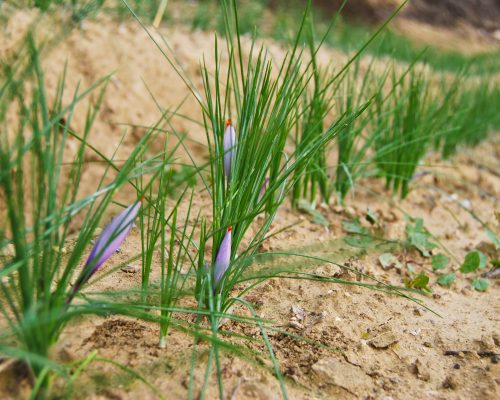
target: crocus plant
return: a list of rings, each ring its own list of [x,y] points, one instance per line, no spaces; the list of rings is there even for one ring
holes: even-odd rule
[[[231,233],[233,227],[229,226],[219,248],[216,258],[215,262],[214,271],[214,288],[216,288],[224,276],[230,264],[231,254]]]
[[[234,127],[232,126],[231,119],[226,120],[226,128],[224,134],[223,142],[224,156],[224,170],[226,178],[228,181],[231,179],[231,175],[236,155],[236,147],[237,143],[236,134]]]
[[[81,287],[86,283],[101,266],[120,246],[126,238],[131,230],[135,219],[141,206],[143,197],[140,200],[126,208],[109,223],[104,229],[96,241],[83,269],[74,285],[68,298],[66,303],[70,303],[73,298]]]

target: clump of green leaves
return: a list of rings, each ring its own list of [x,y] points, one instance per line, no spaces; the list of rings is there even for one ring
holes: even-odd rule
[[[78,23],[82,21],[90,15],[91,15],[98,11],[104,5],[104,0],[73,0],[69,1],[65,0],[35,0],[34,5],[41,10],[46,11],[53,6],[62,8],[67,10],[71,13],[71,17],[74,22]]]
[[[437,246],[432,240],[432,235],[424,226],[423,219],[419,218],[412,218],[407,216],[407,224],[405,229],[407,237],[406,241],[408,246],[417,249],[423,257],[431,257],[431,253]],[[449,257],[442,253],[432,255],[431,262],[432,268],[435,273],[439,273],[438,277],[436,281],[440,286],[449,286],[455,281],[457,276],[455,272],[440,273],[449,266]],[[473,250],[467,254],[459,270],[462,274],[471,274],[485,268],[488,262],[487,258],[481,251]],[[417,288],[428,291],[429,277],[422,272],[416,276],[405,281],[405,286],[412,288]],[[472,286],[479,291],[486,291],[489,285],[489,279],[478,277],[474,277],[471,281]],[[378,261],[383,265],[389,264],[391,259],[388,257]]]
[[[405,229],[407,237],[407,245],[416,249],[425,257],[430,257],[433,249],[438,246],[431,240],[432,236],[429,232],[424,226],[423,219],[419,218],[414,219],[410,217],[407,217],[407,223]]]
[[[419,274],[410,279],[406,279],[405,282],[405,286],[408,288],[418,289],[427,292],[431,293],[432,291],[428,286],[430,280],[429,276],[422,272],[419,273]]]
[[[247,266],[243,263],[235,262],[237,257],[242,259],[255,253],[265,237],[279,207],[285,199],[285,195],[301,177],[300,171],[306,171],[308,166],[337,134],[341,127],[351,123],[361,114],[362,108],[340,116],[328,126],[323,127],[291,154],[287,156],[285,146],[290,132],[296,123],[300,102],[309,84],[309,78],[317,72],[314,62],[304,65],[300,40],[307,26],[310,9],[306,9],[294,42],[275,73],[273,62],[265,49],[252,46],[247,57],[241,46],[239,22],[236,3],[223,1],[221,5],[225,16],[225,30],[230,64],[225,71],[221,68],[217,41],[215,55],[216,65],[214,73],[203,65],[204,99],[200,101],[209,150],[210,186],[205,182],[212,199],[213,225],[206,235],[213,240],[211,265],[215,263],[216,252],[228,227],[232,226],[232,240],[231,259],[234,263],[227,271],[221,295],[224,300],[222,307],[227,308],[226,300]],[[232,120],[237,141],[229,177],[224,170],[224,135],[228,119]],[[239,248],[246,233],[253,224],[255,230],[250,242],[243,248]],[[323,106],[318,106],[315,116],[324,115]],[[317,126],[318,121],[310,117],[311,126]],[[310,46],[313,54],[318,50],[311,42]],[[256,216],[263,213],[263,218],[256,223]],[[324,86],[318,86],[319,92]]]
[[[448,267],[449,263],[449,259],[444,253],[439,253],[432,256],[432,268],[434,272],[440,272]],[[452,273],[444,273],[439,275],[436,281],[439,285],[444,286],[449,286],[455,281],[456,277],[456,273],[450,272]]]
[[[399,80],[394,73],[392,77],[394,88],[390,95],[385,97],[381,94],[376,97],[374,107],[370,108],[372,115],[372,129],[376,131],[374,143],[376,154],[376,162],[381,174],[385,177],[387,189],[392,189],[395,193],[400,192],[402,198],[406,197],[409,191],[409,184],[419,162],[424,155],[429,141],[432,137],[433,110],[434,104],[428,88],[428,82],[421,73],[411,70],[408,79]]]
[[[361,177],[370,173],[370,169],[373,165],[373,157],[369,152],[373,148],[376,137],[375,131],[369,134],[372,115],[369,111],[365,112],[351,124],[343,126],[336,139],[337,153],[337,162],[335,170],[335,179],[334,186],[342,203],[348,192],[354,190],[356,181]],[[380,75],[374,73],[373,68],[375,60],[370,63],[366,71],[361,74],[360,65],[360,60],[356,60],[352,67],[345,75],[339,88],[340,95],[336,103],[340,113],[350,113],[372,99],[380,93],[387,78],[389,69]],[[368,110],[375,105],[370,104]],[[360,74],[362,79],[360,84]]]
[[[488,261],[486,256],[480,250],[474,250],[466,254],[464,260],[459,268],[459,272],[463,274],[473,274],[482,269],[486,268]],[[438,254],[432,257],[432,265],[435,272],[445,269],[448,266],[449,258],[442,254]],[[478,291],[486,291],[490,284],[489,279],[476,276],[471,279],[471,286]],[[455,281],[457,276],[455,272],[451,272],[440,274],[437,279],[437,283],[442,286],[449,286]]]
[[[335,81],[334,75],[326,71],[321,71],[317,59],[317,53],[319,49],[316,47],[314,35],[314,23],[311,18],[308,23],[307,42],[310,51],[313,83],[312,90],[305,89],[302,101],[302,107],[296,127],[295,143],[298,154],[309,147],[313,143],[323,134],[325,127],[325,117],[332,108],[335,89],[332,85]],[[316,153],[309,161],[295,170],[295,177],[292,193],[292,203],[296,207],[301,196],[306,199],[309,194],[309,200],[314,208],[318,191],[322,201],[328,203],[330,196],[330,179],[327,166],[326,155],[326,145],[318,148]]]
[[[375,236],[373,232],[368,228],[362,225],[359,218],[355,218],[351,220],[346,220],[342,221],[343,230],[349,234],[344,240],[347,244],[353,247],[363,248],[367,248],[374,242]]]
[[[466,255],[462,264],[459,269],[461,273],[468,274],[474,273],[481,269],[485,268],[488,262],[487,258],[481,251],[475,250],[470,252]],[[487,278],[482,278],[477,276],[471,279],[471,283],[472,287],[478,291],[482,292],[486,291],[489,286],[490,282]]]
[[[456,84],[461,86],[449,101],[450,107],[446,122],[446,128],[439,137],[442,143],[442,151],[443,157],[447,158],[455,153],[459,145],[475,146],[487,137],[490,131],[498,130],[500,123],[500,117],[498,112],[498,108],[500,103],[500,91],[497,86],[493,85],[488,77],[484,77],[476,84],[472,85],[466,82],[460,82]]]

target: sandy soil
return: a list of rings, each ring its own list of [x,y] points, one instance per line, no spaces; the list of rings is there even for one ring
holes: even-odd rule
[[[272,233],[292,223],[299,224],[273,238],[265,246],[266,250],[292,250],[325,257],[401,287],[408,276],[407,263],[431,276],[432,295],[419,295],[435,313],[406,299],[352,286],[301,280],[272,279],[246,296],[262,318],[272,320],[281,330],[320,343],[325,347],[308,344],[283,334],[270,331],[269,336],[287,384],[290,399],[492,399],[500,396],[500,324],[500,289],[495,278],[486,293],[477,293],[460,273],[450,289],[436,285],[429,259],[397,245],[391,248],[404,267],[384,269],[377,259],[385,247],[364,250],[345,244],[341,222],[357,216],[363,220],[369,206],[378,216],[384,237],[398,241],[404,239],[405,213],[424,219],[425,225],[454,257],[448,270],[456,270],[467,251],[479,247],[492,258],[500,258],[499,252],[490,245],[481,225],[460,203],[498,230],[495,214],[499,212],[500,178],[499,172],[500,142],[497,134],[474,150],[467,149],[446,163],[430,153],[413,184],[414,189],[405,201],[399,201],[383,190],[381,181],[361,181],[347,208],[333,204],[319,208],[328,222],[328,228],[312,223],[309,215],[298,213],[285,204],[272,227]],[[151,125],[160,115],[143,82],[147,83],[159,104],[166,108],[177,105],[186,95],[186,89],[142,30],[134,24],[120,24],[110,21],[85,22],[82,30],[70,34],[44,63],[49,87],[54,87],[64,62],[68,61],[68,87],[87,86],[105,74],[114,72],[91,142],[107,155],[116,147],[127,125]],[[169,333],[167,350],[158,349],[158,326],[117,316],[82,318],[69,325],[53,353],[58,360],[67,361],[85,357],[95,349],[101,358],[110,358],[140,373],[168,399],[186,398],[192,343],[192,337],[176,331]],[[262,340],[240,340],[239,344],[262,354],[247,360],[226,353],[222,360],[225,399],[280,399],[278,382],[269,371],[270,365]],[[154,399],[159,397],[150,388],[113,365],[96,361],[87,367],[75,384],[74,398],[99,399]],[[202,54],[212,63],[212,37],[204,33],[177,30],[165,32],[172,47],[196,84],[200,83],[198,62]],[[119,270],[94,284],[94,290],[119,290],[138,286],[141,274]],[[311,265],[298,260],[273,260],[308,271],[353,281],[361,279],[357,275],[330,264]],[[27,381],[23,375],[14,376],[4,373],[0,382],[1,398],[19,398],[26,394]],[[135,228],[120,253],[115,255],[102,270],[102,274],[140,252],[139,232]],[[16,14],[3,32],[3,51],[8,53],[19,38],[28,15]],[[82,181],[82,194],[90,192],[103,167],[90,163]],[[125,141],[117,157],[124,157],[141,137],[143,130],[129,126]],[[188,133],[190,139],[204,142],[204,132],[197,125],[178,119],[176,129]],[[224,328],[257,339],[261,338],[257,327],[230,321]],[[202,343],[196,375],[195,394],[199,393],[206,363],[207,345]],[[189,98],[181,110],[192,118],[199,118],[195,101]],[[210,207],[208,196],[201,189],[194,207]],[[340,53],[328,51],[321,57],[339,63],[346,58]],[[206,152],[202,145],[190,144],[192,152],[201,158]],[[214,378],[205,398],[218,397]],[[75,127],[82,126],[84,115],[83,111],[76,115]],[[270,48],[278,58],[284,50],[274,43]],[[266,263],[254,267],[266,268]]]

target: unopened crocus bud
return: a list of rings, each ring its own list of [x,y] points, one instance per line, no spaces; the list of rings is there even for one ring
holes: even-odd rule
[[[233,227],[229,226],[220,246],[216,257],[214,271],[214,288],[217,287],[220,281],[223,277],[227,270],[230,264],[231,252],[231,233]]]
[[[226,179],[230,180],[234,162],[236,155],[236,148],[237,142],[235,130],[231,123],[231,119],[228,119],[226,123],[226,128],[224,134],[223,142],[224,156],[224,170]]]
[[[126,238],[133,226],[134,219],[137,215],[142,203],[142,197],[141,200],[128,207],[113,219],[104,229],[96,241],[81,273],[74,286],[70,296],[69,301],[73,298],[76,293],[90,278],[100,267],[120,246]]]
[[[258,201],[260,201],[264,195],[267,189],[267,186],[269,182],[270,178],[271,177],[266,177],[264,183],[263,183],[259,192]]]

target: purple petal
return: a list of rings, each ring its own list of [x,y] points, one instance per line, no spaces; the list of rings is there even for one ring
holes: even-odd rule
[[[228,268],[230,264],[231,252],[231,233],[233,227],[229,226],[220,246],[216,258],[215,262],[214,275],[214,287],[217,287],[218,284],[223,277]]]
[[[264,182],[259,192],[258,201],[260,201],[264,195],[267,188],[268,182],[269,184],[270,177],[266,177]]]
[[[141,206],[141,200],[123,210],[119,215],[118,215],[106,226],[97,240],[86,262],[85,267],[93,263],[91,272],[89,277],[118,249],[129,233],[132,228],[134,219],[136,217]],[[97,261],[95,261],[96,257],[99,257]]]
[[[128,207],[113,219],[104,229],[99,237],[96,241],[82,271],[79,276],[66,300],[66,304],[70,303],[78,291],[90,278],[98,269],[120,246],[132,228],[134,219],[137,215],[142,203],[142,197],[141,200]],[[89,271],[89,265],[92,269]],[[99,257],[96,262],[96,257]]]
[[[224,170],[226,178],[229,180],[231,176],[231,172],[235,157],[236,157],[236,148],[237,142],[235,130],[231,124],[231,120],[229,118],[226,123],[226,127],[223,140],[224,156]]]

